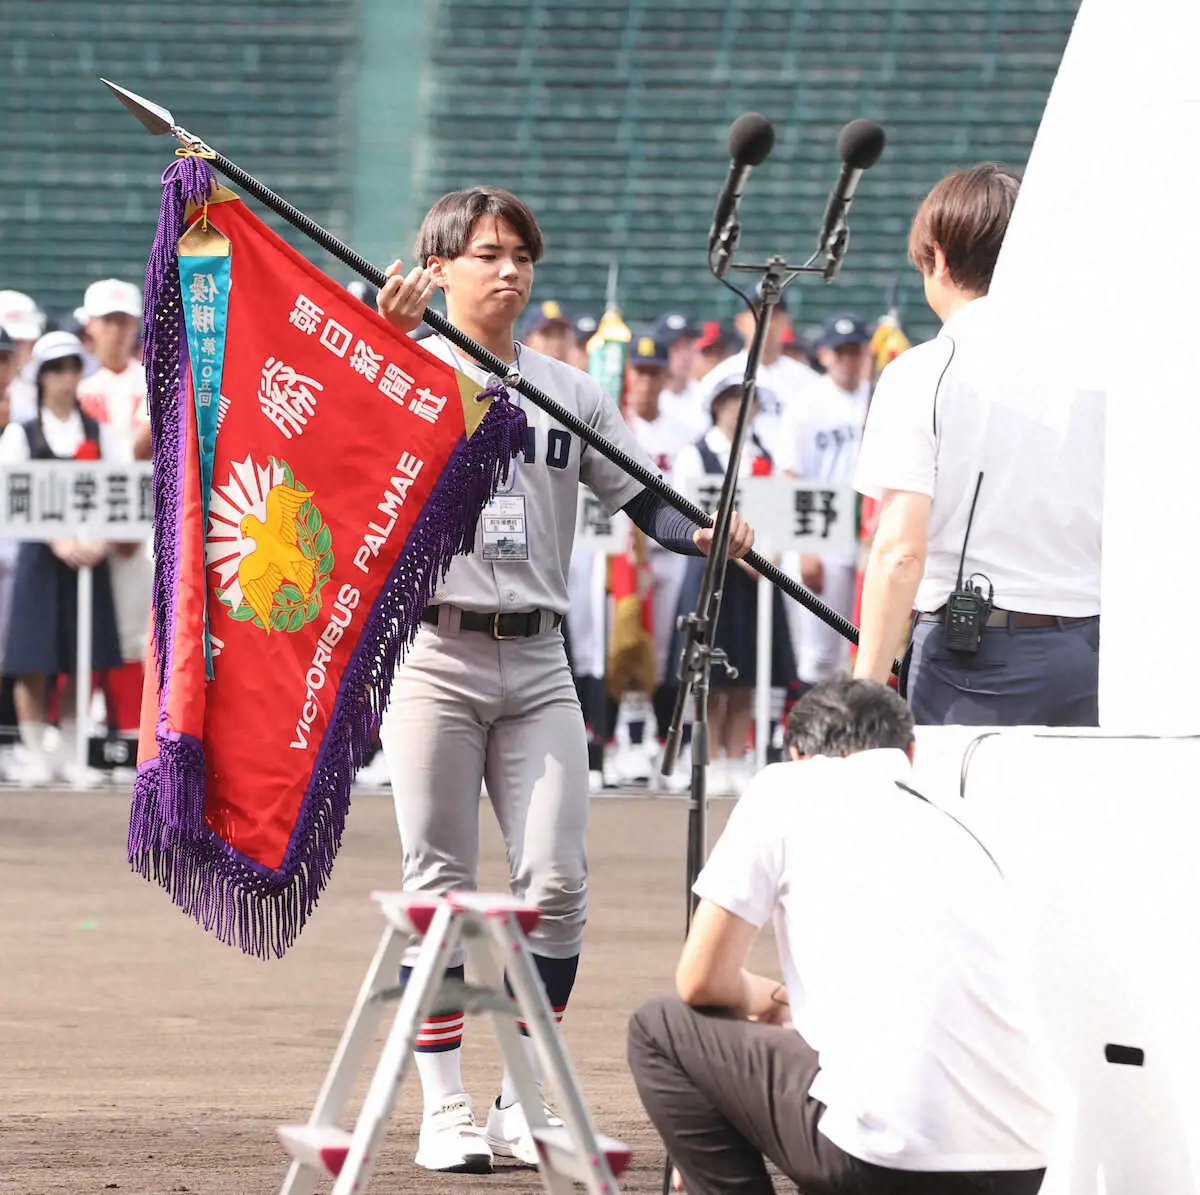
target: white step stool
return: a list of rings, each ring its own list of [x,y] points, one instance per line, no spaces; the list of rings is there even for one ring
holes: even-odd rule
[[[566,1195],[577,1182],[595,1195],[618,1195],[617,1180],[631,1160],[628,1147],[596,1133],[524,936],[539,922],[540,911],[509,896],[453,892],[442,898],[396,892],[373,893],[387,923],[307,1125],[281,1126],[280,1138],[293,1160],[280,1195],[313,1195],[324,1178],[334,1176],[332,1195],[366,1191],[398,1088],[406,1073],[414,1041],[424,1020],[442,1008],[489,1013],[539,1153],[539,1172],[549,1195]],[[337,1125],[388,1001],[399,999],[397,1010],[352,1134]],[[559,1101],[562,1126],[549,1126],[517,1026],[518,1018],[525,1022],[545,1074]],[[445,970],[460,940],[482,984],[463,984],[445,980]],[[407,985],[397,986],[398,969],[410,939],[422,939]],[[503,982],[506,973],[515,997],[508,996]]]

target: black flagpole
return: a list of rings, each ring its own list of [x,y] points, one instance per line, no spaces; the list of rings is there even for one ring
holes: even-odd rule
[[[377,288],[384,286],[387,275],[268,187],[192,133],[176,123],[170,111],[106,79],[100,79],[152,134],[170,134],[185,147],[202,155],[216,169]],[[662,478],[606,439],[568,409],[522,377],[508,364],[472,339],[433,309],[427,309],[422,319],[431,328],[489,370],[508,387],[515,389],[662,499],[702,527],[713,526],[713,521],[702,509],[669,486]],[[858,630],[851,622],[755,551],[746,554],[746,563],[852,643],[858,644]],[[900,661],[893,661],[893,672],[899,673]]]

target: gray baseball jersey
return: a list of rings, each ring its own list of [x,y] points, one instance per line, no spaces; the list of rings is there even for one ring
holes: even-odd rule
[[[564,615],[569,608],[568,571],[575,532],[579,482],[587,484],[611,514],[637,495],[643,486],[555,421],[535,404],[510,391],[527,415],[529,429],[526,449],[480,522],[473,554],[455,558],[434,600],[474,611],[519,611],[542,607]],[[654,466],[626,425],[617,406],[587,374],[520,345],[517,367],[521,375],[651,470]],[[423,346],[485,385],[489,375],[439,337],[429,337]]]
[[[438,627],[424,625],[397,674],[381,730],[404,847],[404,888],[439,893],[455,887],[474,888],[477,866],[480,785],[484,782],[504,836],[513,892],[537,901],[544,915],[530,937],[536,955],[568,959],[579,953],[587,902],[585,839],[589,795],[584,724],[559,630],[543,615],[541,634],[497,642],[485,633],[460,629],[458,610],[516,612],[537,609],[565,614],[568,607],[568,576],[581,480],[612,513],[639,493],[643,486],[514,391],[529,420],[528,441],[503,490],[483,512],[473,553],[455,558],[435,600],[441,607]],[[616,405],[587,374],[521,346],[517,365],[522,375],[646,466],[654,467],[626,426]],[[430,337],[424,345],[483,384],[487,375],[439,338]]]

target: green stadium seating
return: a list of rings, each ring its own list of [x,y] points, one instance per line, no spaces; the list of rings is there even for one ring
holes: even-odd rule
[[[45,0],[4,4],[4,71],[0,76],[0,152],[5,162],[0,245],[0,286],[29,292],[56,318],[78,307],[87,283],[110,274],[140,283],[158,215],[160,175],[172,159],[174,141],[149,136],[98,82],[102,74],[164,105],[183,123],[332,230],[347,231],[353,186],[351,157],[353,116],[344,99],[356,62],[358,0],[208,0],[202,5],[146,0]],[[346,270],[270,215],[269,222],[325,268],[345,277]]]
[[[743,202],[743,258],[780,253],[798,261],[810,252],[823,207],[837,173],[836,140],[842,123],[862,114],[882,121],[890,137],[884,157],[863,181],[851,218],[851,249],[835,285],[802,280],[790,293],[802,324],[846,308],[877,317],[897,276],[904,278],[907,324],[920,336],[934,329],[905,256],[908,225],[921,196],[944,172],[986,157],[1023,167],[1075,13],[1078,0],[648,0],[543,1],[442,0],[431,7],[425,144],[414,193],[425,204],[450,189],[485,180],[511,188],[529,201],[544,225],[549,255],[539,269],[537,294],[595,313],[602,305],[609,263],[619,261],[622,310],[634,324],[676,307],[697,316],[730,313],[732,300],[707,274],[704,251],[713,202],[725,174],[727,126],[744,110],[759,110],[776,124],[776,150],[751,180]]]
[[[713,203],[725,173],[727,128],[741,111],[760,110],[776,124],[777,146],[745,191],[741,258],[807,257],[838,166],[835,147],[840,126],[858,115],[878,118],[889,132],[885,157],[864,179],[854,206],[850,253],[835,285],[805,279],[788,293],[803,325],[845,308],[876,317],[897,277],[904,279],[907,325],[920,336],[934,328],[904,253],[911,214],[927,188],[949,169],[986,157],[1023,167],[1078,0],[609,0],[426,0],[422,109],[413,115],[417,146],[409,223],[444,191],[487,180],[527,198],[544,224],[549,256],[539,268],[537,293],[582,311],[599,312],[611,261],[620,263],[621,306],[634,325],[672,308],[702,316],[731,314],[735,301],[707,274],[704,251]],[[158,211],[158,176],[171,159],[172,143],[149,137],[96,81],[103,74],[170,107],[178,119],[337,234],[349,236],[355,193],[355,70],[361,59],[364,6],[397,0],[73,0],[5,4],[4,71],[0,76],[0,146],[7,184],[1,193],[0,286],[30,291],[56,316],[74,309],[87,282],[104,274],[140,279]],[[273,225],[337,278],[348,272],[270,216]]]

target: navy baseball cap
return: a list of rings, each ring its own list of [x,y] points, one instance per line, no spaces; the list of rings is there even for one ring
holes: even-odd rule
[[[518,338],[519,340],[551,324],[558,323],[573,326],[573,320],[560,303],[553,300],[546,300],[528,307],[522,318]]]
[[[698,339],[702,334],[702,326],[681,313],[675,312],[660,316],[651,326],[649,334],[668,347],[676,341],[685,337]]]
[[[584,346],[597,331],[599,324],[598,318],[590,314],[583,314],[575,317],[572,321],[577,343]]]
[[[846,344],[867,344],[871,339],[871,334],[863,320],[851,313],[841,313],[826,320],[822,326],[819,341],[820,347],[836,348]]]
[[[652,331],[634,337],[630,345],[629,364],[635,366],[648,366],[666,368],[668,364],[668,346],[661,340],[657,338]]]

